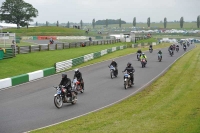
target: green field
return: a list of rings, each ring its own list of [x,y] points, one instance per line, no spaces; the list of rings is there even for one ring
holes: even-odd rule
[[[4,32],[16,33],[16,36],[20,36],[18,37],[25,36],[96,36],[97,34],[93,32],[89,32],[89,34],[86,34],[84,30],[69,28],[62,27],[50,26],[44,27],[46,26],[42,26],[40,27],[31,27],[27,29],[28,28],[19,28],[21,29],[13,28],[3,29],[3,33]]]
[[[177,61],[169,70],[168,72],[155,81],[144,90],[133,96],[113,106],[107,108],[73,120],[69,121],[50,127],[40,130],[33,131],[33,133],[63,133],[67,132],[74,133],[80,132],[78,133],[116,133],[120,132],[125,133],[199,133],[200,131],[200,97],[199,99],[200,91],[199,87],[200,85],[200,74],[198,73],[200,70],[200,45],[196,48]]]
[[[183,29],[198,29],[197,27],[197,23],[195,22],[185,22],[183,26]],[[170,29],[181,29],[180,27],[180,23],[178,22],[168,22],[167,25],[167,27],[165,28]],[[164,28],[164,24],[162,23],[151,23],[150,28]],[[136,26],[137,27],[143,28],[144,26],[144,29],[149,29],[147,25],[147,23],[137,23]],[[126,28],[133,27],[133,24],[131,23],[127,23],[129,24],[122,24],[122,28]],[[117,24],[112,24],[107,26],[109,27],[107,28],[112,28],[114,27],[119,28],[119,25]],[[105,26],[106,25],[96,25],[95,28],[99,29]],[[92,26],[89,27],[92,28]]]
[[[0,71],[1,75],[0,74],[0,79],[14,76],[43,69],[48,68],[54,66],[55,63],[58,62],[74,58],[98,51],[116,46],[126,45],[126,44],[130,45],[132,43],[115,43],[117,44],[101,45],[97,45],[85,47],[75,48],[66,49],[60,50],[48,51],[44,51],[26,54],[20,54],[13,58],[5,59],[0,61],[1,63],[1,67]],[[169,44],[164,45],[165,44],[157,46],[155,47],[165,47]],[[137,49],[134,49],[130,48],[129,50],[133,52],[136,52]],[[119,57],[121,54],[119,50],[118,53],[117,51]],[[125,52],[127,51],[121,50],[124,51],[123,55],[127,53]],[[87,63],[92,63],[92,61],[91,61]],[[99,58],[102,59],[103,59],[103,57]]]

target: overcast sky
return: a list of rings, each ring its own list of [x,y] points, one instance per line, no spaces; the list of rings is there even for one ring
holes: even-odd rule
[[[88,22],[91,23],[94,17],[97,22],[97,20],[110,19],[117,19],[121,18],[123,20],[127,22],[132,22],[134,17],[136,17],[137,22],[146,22],[148,17],[150,17],[152,22],[158,22],[162,20],[166,17],[168,21],[180,20],[183,15],[185,21],[196,21],[198,15],[200,15],[200,0],[23,0],[26,2],[32,4],[34,8],[36,8],[39,12],[39,16],[36,18],[34,18],[34,22],[44,23],[47,21],[51,23],[56,22],[57,20],[61,23],[65,23],[69,21],[71,22],[75,22],[79,23],[81,19],[84,23]],[[1,2],[6,0],[0,0]]]

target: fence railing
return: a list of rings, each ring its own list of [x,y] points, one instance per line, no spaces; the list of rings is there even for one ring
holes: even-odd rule
[[[103,40],[93,41],[81,42],[65,43],[48,44],[44,45],[32,46],[17,46],[15,50],[15,53],[18,54],[22,54],[34,52],[41,51],[47,51],[54,50],[65,49],[78,47],[89,46],[93,45],[97,45],[112,44],[120,42],[120,39],[116,39],[114,40]]]

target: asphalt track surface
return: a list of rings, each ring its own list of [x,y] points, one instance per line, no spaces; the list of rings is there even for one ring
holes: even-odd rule
[[[171,57],[168,52],[167,48],[162,49],[163,54],[163,58],[162,62],[158,62],[157,58],[157,54],[158,50],[154,50],[153,53],[145,52],[148,59],[148,63],[146,68],[141,68],[141,63],[136,60],[136,54],[132,54],[115,59],[118,65],[119,74],[117,78],[111,79],[108,66],[110,64],[111,60],[106,61],[85,67],[79,69],[82,72],[85,84],[85,91],[83,94],[79,94],[77,103],[74,105],[68,104],[70,103],[65,103],[61,109],[56,108],[53,102],[53,97],[56,91],[53,87],[59,84],[61,78],[61,74],[59,74],[48,77],[21,85],[14,87],[8,88],[5,90],[0,91],[0,133],[17,133],[24,132],[32,130],[53,124],[76,117],[98,109],[106,106],[126,97],[131,94],[140,90],[146,84],[158,75],[177,59],[179,57],[185,53],[181,45],[179,53],[175,52],[174,56]],[[131,62],[136,71],[135,72],[135,84],[132,88],[124,89],[123,82],[123,75],[122,71],[125,69],[127,62]],[[67,72],[69,78],[72,78],[74,73],[72,70]],[[187,50],[187,51],[195,47],[192,44]]]

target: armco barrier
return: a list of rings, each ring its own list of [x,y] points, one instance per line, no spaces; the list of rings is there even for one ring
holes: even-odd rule
[[[108,49],[107,48],[107,53],[111,53],[112,52],[112,48]]]
[[[90,54],[84,55],[84,62],[86,62],[90,60],[94,59],[94,53],[92,53]]]
[[[101,57],[101,52],[95,52],[94,55],[94,59],[97,58]]]
[[[70,69],[72,66],[72,59],[68,60],[60,62],[55,63],[56,72],[65,71],[63,70]]]
[[[55,63],[55,67],[48,68],[41,70],[36,71],[25,74],[20,75],[16,76],[10,78],[0,79],[0,89],[9,87],[17,85],[24,83],[44,77],[55,74],[56,72],[60,72],[71,68],[74,66],[78,65],[84,62],[86,62],[95,58],[101,57],[109,52],[111,53],[113,49],[113,51],[121,49],[126,48],[126,46],[122,46],[118,47],[113,47],[109,49],[102,50],[102,51],[89,54],[76,58],[60,62]]]
[[[84,56],[83,56],[76,58],[72,59],[72,66],[75,66],[80,64],[84,62]]]

